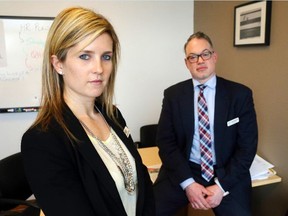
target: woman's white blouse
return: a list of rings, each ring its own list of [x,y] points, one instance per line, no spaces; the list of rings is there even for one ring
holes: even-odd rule
[[[125,188],[124,182],[124,178],[121,172],[113,160],[105,150],[99,145],[97,140],[90,135],[88,135],[95,148],[106,166],[112,177],[115,183],[122,201],[124,207],[128,216],[135,216],[136,214],[137,191],[137,175],[135,161],[134,159],[122,141],[117,135],[114,131],[115,136],[118,140],[119,143],[125,152],[129,160],[132,167],[133,172],[133,176],[136,188],[136,190],[132,195],[127,192]],[[102,141],[110,150],[113,154],[118,155],[117,151],[116,150],[112,144],[113,142],[111,133],[106,141]]]

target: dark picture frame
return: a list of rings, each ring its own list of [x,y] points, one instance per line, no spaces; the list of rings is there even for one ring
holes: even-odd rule
[[[255,1],[239,5],[234,8],[234,47],[241,46],[252,46],[256,45],[269,46],[270,44],[270,39],[271,17],[272,1]]]

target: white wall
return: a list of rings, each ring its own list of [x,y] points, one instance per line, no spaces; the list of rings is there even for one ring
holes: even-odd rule
[[[139,141],[139,130],[142,125],[153,123],[157,123],[161,109],[163,90],[174,83],[181,81],[190,77],[188,72],[184,64],[184,60],[183,46],[186,40],[193,31],[194,1],[95,1],[89,0],[83,1],[22,1],[0,0],[0,15],[19,16],[56,16],[58,12],[66,7],[78,5],[91,8],[103,14],[112,22],[119,36],[121,45],[121,59],[117,77],[115,102],[122,112],[131,131],[134,141]],[[20,150],[20,144],[22,135],[34,120],[37,113],[12,113],[8,114],[0,114],[0,159]]]

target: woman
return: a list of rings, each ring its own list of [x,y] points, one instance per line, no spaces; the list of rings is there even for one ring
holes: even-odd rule
[[[74,7],[64,10],[56,17],[48,34],[44,55],[42,81],[43,80],[41,108],[36,120],[30,128],[23,136],[21,145],[26,173],[32,189],[39,204],[46,216],[61,216],[65,215],[74,216],[95,216],[154,215],[154,200],[151,181],[147,169],[143,164],[127,128],[126,123],[119,110],[112,104],[117,62],[119,54],[119,42],[116,34],[111,24],[102,16],[88,9]]]

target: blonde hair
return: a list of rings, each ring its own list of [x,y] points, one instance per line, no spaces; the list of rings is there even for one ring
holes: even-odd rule
[[[68,50],[84,39],[89,36],[90,40],[87,44],[89,44],[99,36],[104,33],[108,33],[111,37],[113,42],[113,54],[112,58],[113,68],[106,88],[102,94],[97,99],[106,109],[107,115],[116,122],[115,112],[115,108],[113,105],[113,101],[115,81],[118,60],[120,52],[120,46],[118,38],[112,25],[106,18],[101,15],[96,13],[92,10],[80,7],[71,7],[60,12],[53,22],[48,33],[44,52],[44,56],[42,70],[42,90],[41,109],[40,109],[36,120],[32,126],[40,125],[42,130],[46,131],[52,118],[55,118],[56,120],[64,130],[68,137],[75,140],[75,138],[69,130],[64,122],[63,113],[64,109],[63,86],[64,85],[62,76],[57,74],[51,62],[51,56],[56,55],[59,60],[63,62],[66,58]]]

